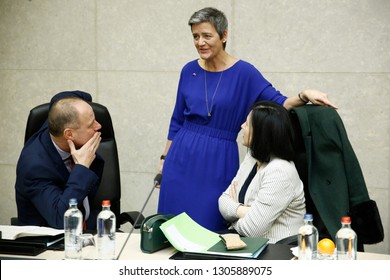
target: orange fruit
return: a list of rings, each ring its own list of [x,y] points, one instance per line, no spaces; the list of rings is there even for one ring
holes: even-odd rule
[[[324,254],[331,255],[333,254],[335,249],[335,245],[333,241],[331,239],[327,238],[322,238],[318,243],[318,251],[320,254]]]

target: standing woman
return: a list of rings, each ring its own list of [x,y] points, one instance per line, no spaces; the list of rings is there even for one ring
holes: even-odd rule
[[[258,100],[270,100],[280,104],[289,109],[296,106],[300,106],[310,101],[314,104],[335,107],[328,99],[326,94],[315,90],[304,90],[296,96],[287,98],[274,88],[253,65],[232,56],[225,51],[228,38],[228,23],[224,13],[214,8],[205,8],[194,13],[189,20],[195,46],[199,54],[200,58],[187,63],[182,69],[178,86],[176,101],[169,128],[167,143],[160,160],[160,172],[163,176],[160,189],[158,213],[166,213],[179,214],[185,212],[199,224],[213,231],[226,230],[226,224],[218,209],[218,198],[230,183],[239,168],[239,154],[236,140],[242,124],[246,118],[252,105]]]

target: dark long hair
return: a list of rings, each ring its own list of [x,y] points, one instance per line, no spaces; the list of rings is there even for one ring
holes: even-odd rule
[[[271,101],[261,101],[254,104],[251,109],[251,113],[252,137],[250,147],[251,154],[256,159],[262,162],[269,162],[272,156],[280,158],[291,162],[294,158],[294,133],[288,111],[283,106]]]

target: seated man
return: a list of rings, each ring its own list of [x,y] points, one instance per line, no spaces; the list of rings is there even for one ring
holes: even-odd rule
[[[29,225],[46,226],[56,228],[63,228],[64,224],[63,219],[65,211],[69,208],[68,202],[70,198],[76,198],[86,223],[86,229],[96,229],[96,213],[90,209],[89,205],[98,189],[103,171],[104,163],[103,159],[95,153],[101,141],[100,133],[101,125],[97,122],[92,107],[85,101],[91,101],[91,96],[87,93],[79,91],[62,92],[54,96],[51,101],[48,119],[39,131],[32,136],[25,144],[17,164],[16,177],[16,199],[19,225]]]

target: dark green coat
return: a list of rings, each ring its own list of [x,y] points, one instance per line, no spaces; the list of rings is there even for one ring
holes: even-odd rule
[[[351,207],[370,200],[360,165],[351,145],[348,139],[346,130],[341,119],[336,110],[324,106],[307,105],[292,109],[292,113],[296,113],[298,117],[302,132],[303,139],[306,151],[308,167],[308,189],[311,197],[328,231],[334,240],[336,233],[341,226],[341,217],[349,215]]]

